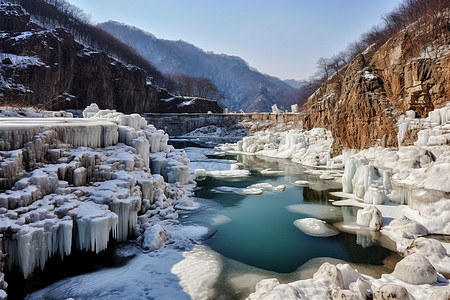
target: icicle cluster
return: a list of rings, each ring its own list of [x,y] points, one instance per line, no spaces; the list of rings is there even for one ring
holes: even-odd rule
[[[428,209],[442,199],[448,199],[450,192],[450,104],[444,107],[430,112],[428,117],[424,119],[414,119],[414,112],[410,111],[400,118],[398,138],[400,144],[412,130],[418,130],[417,139],[411,146],[400,146],[398,150],[391,149],[373,148],[361,151],[356,155],[347,155],[345,162],[345,169],[343,179],[343,192],[352,192],[358,199],[364,199],[365,203],[381,204],[386,200],[394,201],[403,204],[408,204],[411,208],[421,211]]]
[[[342,165],[337,161],[330,160],[330,151],[333,140],[331,132],[321,128],[315,128],[309,131],[293,130],[282,132],[268,131],[260,131],[251,136],[244,137],[242,141],[224,146],[223,150],[234,150],[240,152],[255,154],[272,157],[286,158],[298,163],[311,166],[319,166],[336,167]]]
[[[75,250],[84,250],[98,252],[106,249],[111,238],[122,241],[135,234],[142,234],[149,225],[144,222],[155,216],[163,218],[176,218],[175,204],[187,197],[182,189],[167,184],[164,180],[184,184],[189,182],[189,161],[183,151],[175,151],[168,143],[168,135],[151,125],[138,115],[126,115],[112,111],[103,111],[92,105],[83,113],[88,119],[14,119],[1,119],[0,132],[0,163],[0,233],[4,234],[5,251],[9,254],[8,266],[18,265],[26,279],[37,267],[43,268],[49,257],[58,253],[62,258]],[[14,137],[10,131],[16,128],[18,133]],[[138,220],[140,214],[146,217]]]

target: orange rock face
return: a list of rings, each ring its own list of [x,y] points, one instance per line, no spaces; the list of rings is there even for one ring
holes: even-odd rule
[[[397,123],[399,116],[407,110],[414,110],[417,117],[426,117],[429,111],[444,106],[449,99],[450,85],[450,47],[448,46],[449,32],[445,35],[427,36],[426,40],[423,35],[416,34],[413,26],[408,33],[402,32],[394,36],[378,49],[370,54],[364,53],[357,56],[346,66],[327,80],[308,100],[302,108],[305,129],[310,129],[314,127],[322,127],[332,131],[334,139],[334,149],[338,152],[345,148],[363,149],[373,146],[397,146]]]

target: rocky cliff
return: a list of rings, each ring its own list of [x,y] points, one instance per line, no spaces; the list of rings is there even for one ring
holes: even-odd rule
[[[159,88],[152,83],[152,79],[143,69],[117,61],[104,53],[90,49],[76,42],[71,34],[63,29],[47,29],[34,24],[20,6],[9,4],[1,4],[0,11],[0,60],[1,64],[0,73],[0,101],[22,105],[28,105],[41,106],[47,109],[63,109],[70,108],[81,109],[94,102],[103,108],[111,108],[128,113],[135,112],[143,112],[160,111],[161,99],[166,99],[172,97],[167,91]],[[204,112],[200,104],[198,107],[191,107],[195,111]]]
[[[449,29],[441,17],[424,29],[417,24],[412,24],[407,28],[389,39],[385,44],[380,47],[371,46],[364,52],[358,55],[347,65],[328,79],[308,100],[302,108],[305,128],[322,127],[332,130],[334,139],[333,148],[339,151],[344,148],[352,148],[361,149],[379,145],[384,147],[397,146],[397,123],[399,116],[408,110],[413,110],[417,117],[424,117],[432,110],[444,106],[447,101],[450,90],[450,60]]]

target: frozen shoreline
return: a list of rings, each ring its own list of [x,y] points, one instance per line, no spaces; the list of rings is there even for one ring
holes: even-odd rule
[[[345,165],[343,177],[343,192],[336,195],[346,197],[351,200],[335,201],[334,205],[361,207],[376,207],[380,218],[377,222],[382,225],[381,232],[397,244],[395,250],[405,256],[404,260],[398,264],[398,268],[416,268],[425,272],[443,272],[448,278],[450,274],[449,244],[422,237],[431,234],[450,234],[450,104],[445,107],[431,112],[428,118],[422,120],[414,119],[414,115],[409,112],[399,120],[399,144],[404,140],[405,132],[419,128],[418,139],[414,145],[392,149],[373,148],[361,151],[348,151],[336,159],[330,159],[329,150],[332,142],[326,133],[321,133],[316,129],[308,132],[292,131],[281,133],[265,131],[257,134],[233,145],[227,144],[219,150],[273,157],[285,158],[308,165],[332,167]],[[391,291],[412,295],[417,299],[428,299],[437,287],[442,287],[442,295],[450,295],[449,281],[440,275],[426,283],[431,285],[412,285],[404,282],[423,283],[419,273],[404,274],[396,270],[392,275],[386,274],[379,280],[365,278],[368,287],[373,295]],[[329,282],[329,278],[323,278],[319,271],[309,283],[299,281],[284,285],[275,280],[263,281],[256,285],[257,291],[247,299],[261,299],[275,295],[299,300],[302,295],[312,299],[319,294],[320,287],[309,294],[306,284],[314,286]],[[365,297],[356,283],[334,286],[326,285],[328,297]],[[330,266],[337,278],[349,270],[345,264],[337,267]],[[363,226],[354,227],[355,233],[369,224],[361,219]],[[396,286],[382,286],[387,282],[395,283]],[[331,171],[325,171],[321,178],[334,177],[325,175]],[[373,213],[369,213],[365,218],[374,219]],[[311,225],[321,232],[325,230],[316,225]],[[356,277],[363,278],[362,273],[352,279],[356,282]],[[309,182],[299,182],[300,186]],[[311,139],[316,143],[309,143]]]
[[[197,244],[208,235],[208,228],[192,228],[177,224],[178,213],[174,208],[190,210],[199,207],[189,197],[189,189],[183,189],[176,182],[188,183],[190,175],[203,176],[241,177],[248,173],[235,162],[214,161],[210,168],[202,163],[206,153],[191,153],[191,163],[185,155],[172,149],[164,150],[167,140],[163,133],[153,128],[142,129],[137,117],[123,120],[134,129],[122,127],[119,131],[119,137],[125,144],[114,150],[120,152],[113,155],[100,151],[93,156],[112,165],[107,172],[115,182],[97,183],[88,188],[79,187],[70,190],[64,182],[58,182],[59,191],[73,193],[77,199],[86,194],[96,197],[95,203],[108,203],[109,196],[102,192],[110,188],[123,192],[131,208],[139,186],[140,193],[144,193],[144,186],[158,186],[166,191],[142,197],[149,200],[147,204],[142,203],[147,211],[134,221],[121,222],[119,233],[132,229],[139,237],[136,242],[149,252],[137,254],[136,266],[147,265],[159,266],[154,272],[163,282],[149,285],[148,289],[141,279],[149,271],[143,269],[135,274],[127,273],[130,279],[128,283],[136,293],[125,287],[112,290],[100,285],[92,286],[89,282],[103,276],[114,277],[122,271],[105,272],[86,277],[74,278],[55,284],[61,288],[78,285],[81,281],[99,291],[103,290],[122,298],[125,294],[145,297],[150,291],[162,299],[171,297],[201,299],[210,297],[220,263],[220,258],[206,247]],[[438,199],[442,193],[448,193],[446,176],[439,176],[447,167],[448,139],[437,138],[447,130],[448,120],[441,116],[448,113],[436,113],[430,119],[436,120],[439,114],[439,122],[431,122],[417,145],[395,149],[370,149],[359,152],[348,153],[336,159],[330,158],[329,151],[332,140],[326,131],[317,129],[307,133],[296,131],[273,135],[266,131],[252,140],[247,140],[246,149],[254,149],[253,154],[288,159],[317,167],[309,170],[325,182],[336,182],[342,175],[346,193],[338,193],[351,200],[334,201],[335,205],[363,207],[376,207],[383,215],[381,232],[397,243],[394,249],[406,257],[411,256],[414,264],[427,270],[427,260],[437,271],[450,270],[449,243],[431,242],[421,237],[431,233],[446,233],[449,214],[435,214],[440,210],[448,211],[449,199]],[[364,287],[369,287],[372,294],[381,293],[384,288],[388,291],[406,292],[418,299],[427,299],[438,288],[445,292],[449,290],[449,282],[439,274],[426,278],[429,282],[421,284],[406,284],[405,280],[417,281],[421,274],[405,276],[410,271],[396,271],[376,279],[355,271],[342,261],[337,267],[321,264],[325,270],[319,270],[312,278],[281,285],[276,280],[262,281],[249,299],[261,299],[269,295],[291,295],[293,300],[303,295],[310,299],[343,295],[361,297]],[[431,193],[435,200],[425,211],[431,218],[419,214],[416,209],[424,209],[413,192],[406,196],[389,187],[387,178],[400,183],[403,189],[418,186],[424,175],[431,172],[438,183],[432,186],[437,192]],[[281,189],[281,187],[256,185],[233,192],[254,194]],[[82,162],[92,154],[87,148],[68,152]],[[58,196],[41,200],[33,199],[39,209],[60,201]],[[43,175],[37,171],[28,182],[41,182],[46,175],[57,170],[48,166]],[[31,300],[58,292],[53,286],[30,295]],[[317,220],[305,225],[313,233],[317,227],[324,234],[331,234]],[[137,168],[131,177],[122,171],[114,170],[120,165]],[[116,227],[114,219],[123,212],[118,211],[107,218],[112,230]],[[413,199],[413,208],[397,203],[389,205],[389,201],[401,201]],[[74,172],[74,180],[85,183],[83,171]],[[150,168],[160,173],[159,177],[145,175],[145,168]],[[111,111],[102,114],[113,120],[120,116]],[[248,279],[255,283],[261,279],[261,275],[251,275]],[[408,177],[406,171],[415,165],[414,177]],[[254,143],[268,145],[268,149],[253,148]],[[220,151],[237,150],[231,145],[225,145]],[[399,265],[405,270],[412,264],[409,260]],[[361,225],[348,230],[371,230]],[[212,276],[202,279],[205,267]],[[171,186],[163,183],[162,177],[173,182]],[[331,279],[324,275],[327,271],[336,275]],[[133,186],[124,184],[132,179],[136,180]],[[402,118],[403,122],[415,124],[413,120]],[[277,170],[261,170],[273,175]],[[8,157],[13,162],[17,160],[18,155]],[[399,287],[383,285],[394,282]],[[347,193],[349,185],[355,194]],[[309,185],[306,180],[297,185]],[[6,202],[17,203],[8,197]],[[432,152],[434,156],[431,160],[428,152]],[[344,172],[338,170],[345,164]],[[262,277],[270,277],[269,271]],[[64,157],[64,148],[59,157]],[[421,222],[422,228],[414,222]],[[409,218],[400,219],[404,215]]]

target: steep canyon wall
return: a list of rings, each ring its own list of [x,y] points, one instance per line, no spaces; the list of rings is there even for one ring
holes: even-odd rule
[[[373,46],[357,56],[347,65],[328,79],[308,100],[301,110],[304,120],[304,129],[310,129],[314,127],[322,127],[332,131],[334,140],[333,148],[338,152],[345,148],[351,148],[362,149],[377,145],[385,147],[398,146],[397,136],[398,128],[397,123],[399,116],[409,110],[413,110],[417,117],[426,117],[431,110],[445,106],[450,90],[450,53],[449,38],[450,30],[440,23],[430,25],[430,29],[418,28],[415,23],[391,38],[383,45],[376,50]]]

